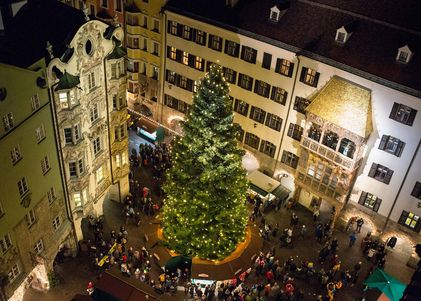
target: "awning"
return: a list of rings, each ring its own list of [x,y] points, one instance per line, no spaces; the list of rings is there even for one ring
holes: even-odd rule
[[[364,138],[368,137],[373,130],[372,121],[371,91],[368,89],[344,79],[337,76],[333,76],[320,91],[311,99],[311,103],[305,110],[322,118],[327,121],[339,126]]]
[[[288,197],[291,191],[285,187],[281,184],[276,189],[271,192],[276,197],[281,200],[286,200]]]
[[[286,199],[291,191],[285,187],[278,181],[268,176],[257,170],[251,172],[247,177],[250,182],[250,189],[251,189],[263,197],[265,197],[269,193],[282,200]]]
[[[136,127],[144,129],[146,131],[151,134],[155,132],[159,126],[151,121],[148,120],[144,118],[140,118],[136,123]]]

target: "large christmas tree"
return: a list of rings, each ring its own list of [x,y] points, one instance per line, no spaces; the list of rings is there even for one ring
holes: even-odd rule
[[[223,76],[221,67],[217,65],[212,65],[209,72],[199,81],[191,109],[183,126],[185,136],[176,138],[173,145],[173,166],[167,173],[164,188],[166,195],[163,210],[163,229],[165,238],[170,248],[179,253],[195,256],[205,259],[220,259],[225,257],[235,250],[238,243],[244,239],[248,215],[247,208],[245,203],[247,186],[246,174],[241,163],[243,151],[238,148],[236,137],[237,131],[233,124],[232,102],[229,97],[229,87]]]

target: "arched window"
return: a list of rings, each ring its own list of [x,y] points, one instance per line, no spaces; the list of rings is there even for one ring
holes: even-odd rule
[[[322,144],[323,144],[329,147],[330,148],[335,150],[337,146],[339,138],[337,134],[334,132],[327,130],[324,135],[323,138]]]
[[[308,133],[308,137],[318,142],[320,141],[321,135],[322,129],[321,131],[321,126],[317,124],[313,123],[312,123]]]
[[[350,140],[346,138],[343,138],[341,141],[339,149],[339,152],[345,156],[350,157],[348,158],[353,158],[356,147],[355,143]]]

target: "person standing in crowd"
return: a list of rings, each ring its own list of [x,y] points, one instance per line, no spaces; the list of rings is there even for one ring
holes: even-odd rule
[[[364,223],[364,219],[360,217],[357,221],[356,224],[357,222],[357,226],[356,230],[359,234],[361,231],[361,229]]]

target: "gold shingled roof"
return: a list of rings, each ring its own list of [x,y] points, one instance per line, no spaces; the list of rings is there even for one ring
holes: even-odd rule
[[[328,82],[312,99],[311,104],[307,107],[307,111],[358,135],[365,138],[372,132],[372,118],[371,91],[358,85],[339,77],[333,76]]]

